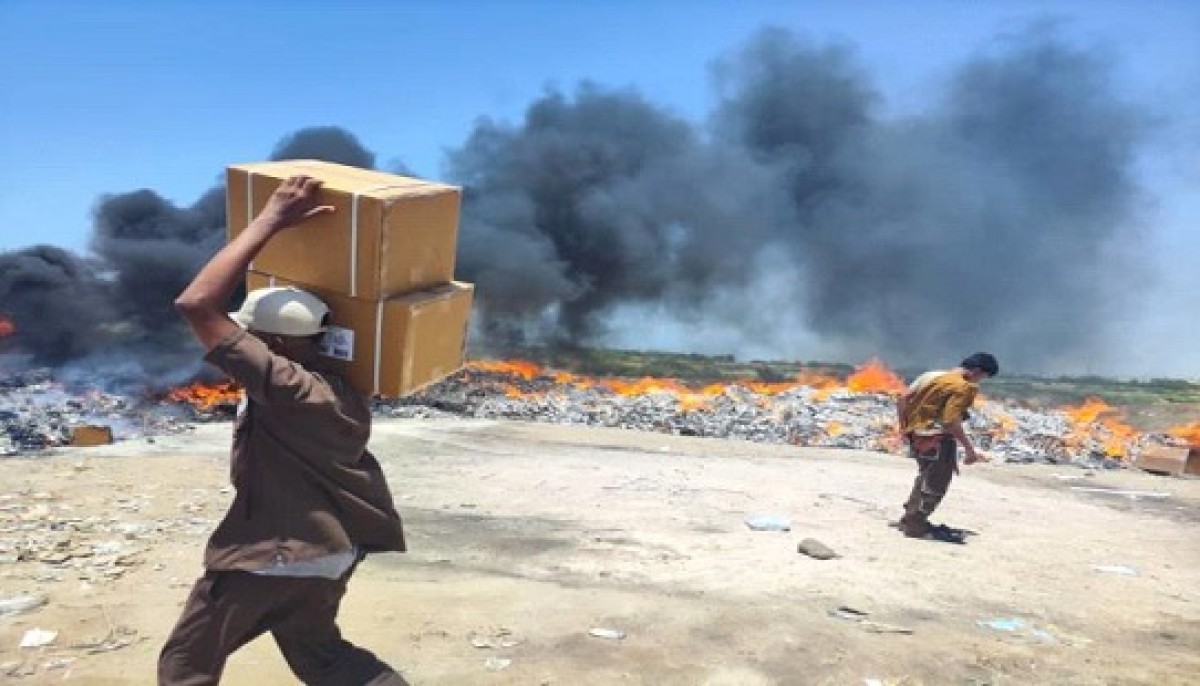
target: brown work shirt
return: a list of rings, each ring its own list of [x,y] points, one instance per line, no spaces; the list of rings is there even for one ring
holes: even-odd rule
[[[909,395],[906,410],[902,419],[904,433],[932,431],[950,423],[963,421],[977,394],[978,386],[970,383],[957,370],[950,370],[928,378],[924,375],[918,379],[908,391]]]
[[[370,433],[371,416],[368,400],[337,374],[306,367],[271,352],[260,339],[241,330],[213,348],[205,358],[242,385],[247,399],[235,422],[231,460],[231,480],[236,492],[229,510],[212,535],[205,551],[205,568],[212,570],[257,570],[351,550],[353,545],[365,551],[404,551],[405,545],[401,521],[379,464],[366,448]]]

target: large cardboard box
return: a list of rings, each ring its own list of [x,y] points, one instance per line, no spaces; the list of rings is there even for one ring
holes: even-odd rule
[[[367,300],[376,300],[453,281],[461,193],[458,187],[314,160],[297,160],[233,165],[227,168],[227,210],[229,239],[238,236],[265,205],[274,190],[291,175],[302,174],[323,180],[320,202],[334,206],[336,212],[314,218],[276,235],[258,255],[251,267],[257,271],[299,281]]]
[[[104,425],[78,425],[71,428],[70,445],[74,447],[90,447],[109,444],[113,443],[114,435],[111,427]]]
[[[474,288],[471,283],[453,282],[379,301],[372,301],[349,297],[334,290],[252,271],[247,274],[247,289],[292,285],[309,291],[322,298],[330,308],[335,329],[326,338],[327,354],[354,385],[363,392],[386,397],[403,396],[453,373],[463,365],[469,318]]]
[[[1141,470],[1153,473],[1180,476],[1187,474],[1192,475],[1200,475],[1200,448],[1178,447],[1156,445],[1145,448],[1137,458],[1134,464]]]

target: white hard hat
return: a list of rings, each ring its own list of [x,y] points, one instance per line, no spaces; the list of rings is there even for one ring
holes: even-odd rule
[[[239,310],[228,315],[242,327],[261,332],[290,336],[311,336],[325,331],[325,321],[330,309],[325,303],[309,292],[290,286],[258,289],[250,292]]]

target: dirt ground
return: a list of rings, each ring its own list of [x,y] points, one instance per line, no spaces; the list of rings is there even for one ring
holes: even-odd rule
[[[372,446],[387,471],[408,531],[411,553],[370,557],[355,576],[341,614],[344,633],[397,667],[412,684],[657,685],[886,684],[1182,684],[1200,681],[1200,480],[1160,477],[1124,470],[1093,473],[1072,467],[991,464],[964,468],[935,519],[976,532],[963,546],[906,539],[889,526],[910,486],[915,465],[894,455],[773,446],[622,431],[502,422],[385,420],[377,422]],[[7,561],[0,565],[0,598],[38,591],[50,596],[43,608],[0,618],[0,679],[14,683],[151,684],[158,650],[199,568],[200,547],[231,496],[225,482],[228,424],[203,426],[189,435],[59,452],[52,457],[0,460],[0,490],[10,512],[36,498],[42,517],[95,517],[133,532],[166,520],[177,524],[135,541],[142,549],[122,577],[104,582],[81,582],[67,565],[59,581],[45,581],[45,562]],[[296,683],[269,639],[259,639],[232,657],[224,684],[260,686]],[[819,561],[796,552],[804,538],[818,538],[841,556]],[[792,521],[788,532],[750,530],[746,519],[779,515]],[[44,647],[17,648],[33,627],[60,632]],[[593,629],[622,631],[622,638],[590,635]],[[1142,491],[1139,498],[1087,489]]]

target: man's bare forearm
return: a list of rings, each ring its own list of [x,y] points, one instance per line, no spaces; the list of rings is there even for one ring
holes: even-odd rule
[[[977,458],[977,454],[974,446],[964,428],[962,422],[953,422],[945,424],[943,428],[963,446],[966,455],[969,462],[974,462]]]

